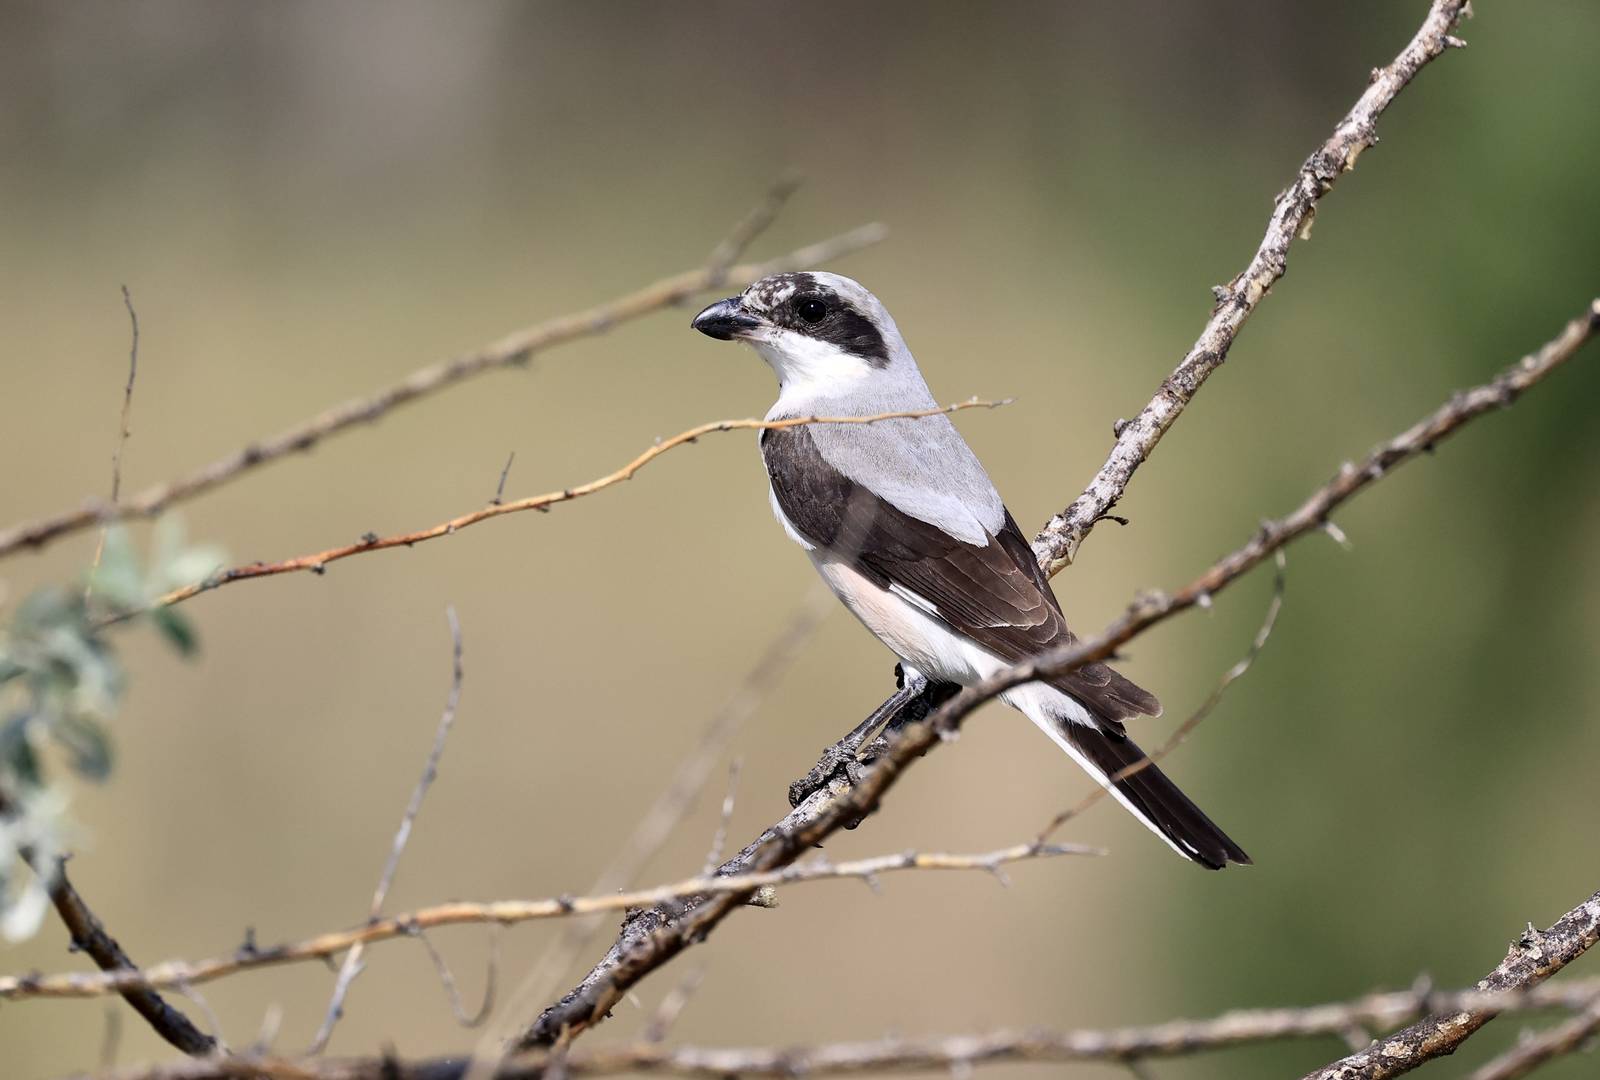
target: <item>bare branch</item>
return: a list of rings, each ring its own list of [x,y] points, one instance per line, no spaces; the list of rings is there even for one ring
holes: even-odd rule
[[[1453,1053],[1463,1042],[1503,1010],[1489,1005],[1466,1003],[1429,1004],[1431,1015],[1361,1051],[1308,1074],[1305,1080],[1379,1080],[1404,1074],[1435,1058]],[[1600,891],[1540,933],[1531,926],[1512,944],[1503,962],[1476,984],[1476,991],[1488,993],[1528,993],[1600,941]],[[1600,988],[1590,986],[1588,999],[1576,1006],[1586,1012],[1543,1046],[1529,1045],[1525,1058],[1510,1053],[1494,1066],[1502,1071],[1489,1076],[1516,1076],[1564,1048],[1561,1041],[1569,1036],[1579,1042],[1578,1022],[1588,1020],[1600,1005]]]
[[[1352,1001],[1303,1007],[1236,1010],[1205,1020],[1178,1020],[1149,1026],[1069,1031],[1000,1031],[918,1038],[896,1038],[784,1048],[667,1046],[652,1041],[564,1050],[563,1066],[572,1076],[649,1072],[721,1080],[729,1076],[764,1077],[827,1076],[881,1072],[927,1072],[1005,1063],[1127,1063],[1281,1040],[1336,1036],[1353,1025],[1389,1028],[1435,1008],[1505,1012],[1589,1008],[1600,994],[1600,979],[1521,991],[1441,993],[1422,989],[1368,995]],[[460,1080],[467,1064],[463,1058],[408,1061],[373,1059],[290,1061],[257,1057],[185,1062],[112,1074],[109,1080],[208,1080],[257,1075],[308,1080]],[[510,1058],[495,1075],[500,1080],[537,1080],[552,1060],[551,1053],[539,1051]]]
[[[173,504],[193,498],[268,462],[314,447],[324,439],[359,424],[374,422],[396,408],[492,370],[526,364],[534,354],[571,341],[600,334],[622,323],[680,303],[697,294],[729,282],[749,282],[775,272],[817,266],[881,241],[888,234],[882,225],[870,224],[771,260],[734,266],[718,273],[707,267],[664,278],[632,293],[593,308],[560,317],[520,330],[476,351],[419,369],[404,379],[369,396],[344,402],[273,436],[252,443],[182,477],[146,489],[117,504],[91,498],[78,508],[0,530],[0,557],[25,548],[37,548],[61,536],[108,521],[152,517]]]
[[[407,547],[454,534],[466,528],[500,516],[532,510],[548,511],[552,506],[587,496],[628,480],[660,455],[710,434],[738,430],[770,430],[817,423],[872,423],[893,419],[911,419],[946,414],[971,408],[994,408],[1009,404],[1011,399],[988,401],[975,398],[942,407],[913,411],[889,412],[866,416],[840,417],[811,416],[769,421],[752,419],[724,420],[698,425],[652,445],[625,465],[604,476],[576,486],[507,502],[496,502],[423,529],[385,537],[368,534],[355,542],[276,562],[258,562],[220,570],[201,581],[168,592],[153,602],[151,610],[176,604],[235,582],[295,572],[324,573],[328,564],[354,556],[399,547]],[[126,611],[106,619],[102,626],[124,621],[143,611]]]
[[[1226,286],[1213,289],[1217,304],[1199,338],[1157,393],[1133,420],[1120,423],[1114,447],[1104,466],[1079,498],[1048,522],[1032,544],[1040,563],[1051,576],[1071,562],[1087,533],[1117,505],[1133,475],[1212,373],[1222,365],[1241,327],[1286,271],[1288,250],[1296,238],[1307,236],[1319,203],[1343,173],[1352,169],[1361,153],[1377,142],[1376,122],[1421,69],[1451,47],[1451,32],[1468,7],[1467,0],[1435,0],[1415,36],[1389,65],[1373,70],[1370,85],[1328,138],[1304,163],[1293,181],[1278,197],[1265,234],[1248,266]]]
[[[1576,1016],[1521,1042],[1515,1047],[1489,1062],[1473,1073],[1471,1080],[1516,1080],[1555,1058],[1580,1050],[1600,1029],[1600,993],[1596,993],[1588,1007]]]
[[[1347,464],[1287,517],[1263,523],[1253,540],[1213,565],[1207,572],[1172,595],[1150,594],[1136,600],[1120,618],[1098,637],[1055,649],[1001,671],[955,696],[930,719],[930,726],[938,729],[968,714],[981,703],[1017,685],[1062,674],[1088,663],[1109,658],[1116,649],[1154,624],[1192,607],[1204,605],[1216,594],[1294,540],[1310,532],[1321,530],[1331,515],[1345,503],[1411,458],[1432,450],[1448,436],[1479,415],[1510,406],[1524,392],[1574,356],[1600,329],[1600,299],[1595,299],[1584,314],[1568,323],[1558,336],[1536,352],[1526,356],[1489,382],[1461,393],[1405,431],[1369,453],[1359,466]]]
[[[0,1000],[91,997],[138,988],[185,988],[245,971],[331,957],[359,945],[412,936],[438,927],[468,924],[512,924],[539,919],[555,919],[621,911],[636,907],[676,904],[691,898],[746,893],[767,887],[781,887],[814,881],[852,879],[864,880],[899,871],[978,871],[993,874],[998,867],[1020,861],[1069,855],[1101,855],[1100,849],[1070,844],[1042,844],[1031,841],[980,853],[902,852],[837,863],[821,859],[764,872],[727,876],[698,876],[670,884],[636,890],[533,900],[455,901],[369,921],[356,927],[277,946],[243,948],[231,954],[195,962],[169,961],[137,969],[110,970],[97,975],[73,973],[0,977]]]
[[[1175,593],[1143,596],[1102,634],[1002,670],[974,687],[962,690],[922,721],[905,724],[857,781],[835,776],[723,866],[721,872],[736,875],[784,867],[831,834],[871,813],[907,766],[954,733],[975,707],[1013,686],[1068,672],[1083,664],[1109,657],[1117,648],[1156,623],[1202,603],[1297,538],[1322,527],[1334,510],[1408,459],[1427,450],[1476,417],[1506,406],[1574,355],[1600,328],[1600,299],[1552,341],[1485,384],[1460,394],[1400,435],[1374,450],[1360,467],[1347,466],[1285,519],[1265,523],[1253,539]],[[749,895],[718,893],[681,911],[645,910],[630,916],[613,946],[578,986],[540,1015],[522,1036],[522,1048],[550,1045],[560,1033],[577,1033],[603,1019],[628,988],[707,935]],[[914,704],[918,695],[907,690],[895,697]]]
[[[399,863],[426,795],[437,776],[438,767],[457,713],[463,684],[462,639],[460,622],[452,606],[446,611],[452,643],[452,675],[446,703],[437,725],[434,740],[423,769],[409,799],[369,906],[368,921],[377,919],[396,875]],[[344,1002],[351,986],[363,969],[364,942],[357,942],[347,954],[337,977],[335,987],[323,1021],[307,1051],[308,1056],[322,1053],[343,1013]],[[424,939],[424,943],[433,957],[448,991],[452,990],[454,983],[431,944]]]
[[[109,975],[138,975],[139,969],[105,928],[70,882],[65,869],[65,859],[57,863],[49,880],[49,895],[55,908],[69,932],[74,948],[88,955],[101,970]],[[205,1056],[217,1049],[216,1039],[198,1029],[183,1012],[168,1003],[153,988],[135,983],[121,988],[117,991],[164,1041],[188,1055]],[[168,984],[182,990],[185,980]]]

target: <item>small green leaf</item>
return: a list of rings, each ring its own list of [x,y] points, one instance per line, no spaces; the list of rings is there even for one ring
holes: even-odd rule
[[[28,736],[29,714],[23,713],[9,718],[0,728],[0,767],[9,768],[22,783],[37,787],[42,781],[38,760]]]
[[[151,612],[151,618],[157,628],[181,656],[188,657],[192,656],[198,651],[198,640],[192,623],[187,617],[171,608],[158,608]]]
[[[112,750],[108,735],[100,725],[83,717],[68,715],[60,718],[51,727],[51,732],[68,753],[71,765],[79,774],[90,780],[102,781],[110,774],[112,763]]]

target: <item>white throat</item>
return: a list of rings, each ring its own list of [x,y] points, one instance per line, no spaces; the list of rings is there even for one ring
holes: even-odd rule
[[[879,372],[863,359],[848,354],[834,344],[781,328],[771,328],[750,339],[752,345],[777,375],[780,385],[779,406],[851,396]]]

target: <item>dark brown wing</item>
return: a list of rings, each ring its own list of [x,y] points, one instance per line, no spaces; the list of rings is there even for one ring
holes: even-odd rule
[[[939,619],[1008,662],[1017,662],[1075,640],[1030,547],[1008,512],[999,534],[983,548],[963,542],[938,527],[909,516],[849,479],[822,459],[805,426],[764,432],[761,443],[775,498],[791,525],[812,543],[837,553],[881,589],[895,587],[925,602]],[[1158,699],[1102,663],[1089,665],[1050,682],[1118,729],[1127,717],[1160,714]]]

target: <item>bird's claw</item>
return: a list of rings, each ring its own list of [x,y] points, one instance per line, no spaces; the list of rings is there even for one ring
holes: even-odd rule
[[[862,764],[857,755],[858,746],[847,740],[842,740],[825,749],[814,766],[802,777],[791,783],[789,787],[789,800],[792,807],[797,807],[814,793],[825,787],[836,777],[842,775],[853,785],[860,781]]]

